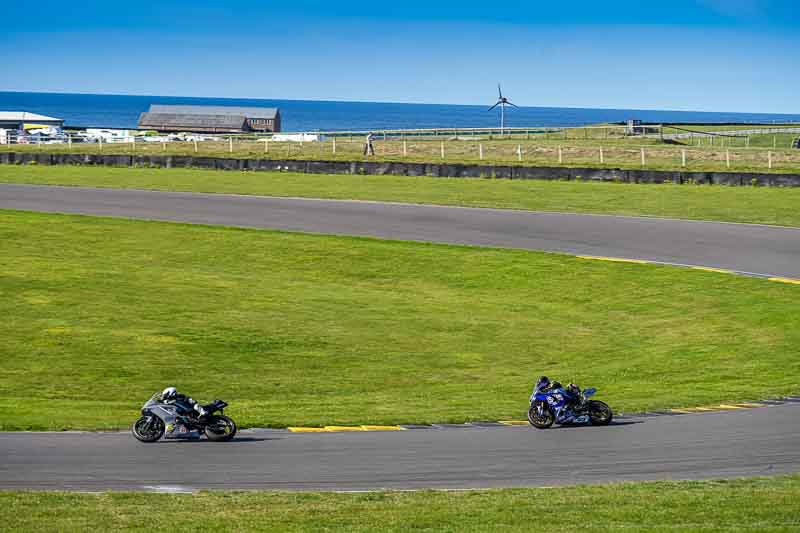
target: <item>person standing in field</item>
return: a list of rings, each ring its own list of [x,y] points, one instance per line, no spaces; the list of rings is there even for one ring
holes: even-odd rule
[[[364,155],[375,155],[373,144],[373,139],[374,137],[372,132],[369,132],[366,137],[364,149]]]

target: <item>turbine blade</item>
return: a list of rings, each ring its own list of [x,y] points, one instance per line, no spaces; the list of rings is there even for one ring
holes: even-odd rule
[[[488,109],[488,111],[490,111],[497,107],[499,104],[500,106],[500,102],[499,102],[495,104]]]
[[[502,99],[503,97],[501,89],[501,86],[498,82],[498,88],[499,98]]]
[[[513,106],[513,107],[517,108],[520,107],[514,104],[509,101],[505,102],[509,105]]]

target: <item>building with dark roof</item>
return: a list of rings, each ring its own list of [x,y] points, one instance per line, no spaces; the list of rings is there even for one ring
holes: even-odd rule
[[[262,132],[280,132],[280,111],[276,108],[224,106],[176,105],[161,105],[155,104],[150,106],[149,112],[141,113],[138,124],[138,128],[156,130],[162,132],[233,133]]]

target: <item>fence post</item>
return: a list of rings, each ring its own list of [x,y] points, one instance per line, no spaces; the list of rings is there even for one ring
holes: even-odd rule
[[[518,161],[522,161],[522,155],[521,146],[519,143],[517,149]]]
[[[750,148],[749,147],[750,141],[750,137],[749,134],[746,138],[746,147]]]
[[[603,163],[604,165],[604,156],[603,149],[601,146],[599,149],[599,158],[601,166]]]
[[[194,151],[196,154],[198,151],[198,142],[195,138],[193,141]]]
[[[484,159],[483,148],[482,144],[479,143],[479,160],[483,160]]]
[[[682,167],[686,167],[686,150],[684,149],[682,149]]]
[[[68,145],[68,149],[71,150],[72,146],[72,137],[71,135],[67,135]]]
[[[641,166],[645,166],[646,164],[645,150],[643,146],[640,148],[641,160]]]
[[[772,158],[772,151],[768,151],[768,168],[771,169],[772,169],[773,165]]]
[[[232,153],[233,151],[233,141],[232,137],[233,136],[229,137],[229,153]]]
[[[563,155],[562,148],[560,145],[558,148],[558,160],[559,164],[562,164],[563,162]]]
[[[728,150],[726,150],[726,167],[729,168],[730,168],[730,151]]]
[[[166,152],[166,142],[162,141],[162,151]]]
[[[776,149],[777,147],[777,136],[773,136],[773,149]]]
[[[98,138],[99,140],[99,150],[102,151],[103,147],[103,140],[102,136]]]
[[[403,155],[404,157],[407,156],[407,142],[404,137],[403,142]]]
[[[333,137],[332,138],[332,153],[335,154],[336,152],[336,140],[335,136]]]
[[[441,150],[441,158],[443,159],[445,158],[445,154],[444,141],[441,141],[440,152]]]
[[[132,152],[135,152],[135,146],[136,146],[135,142],[135,138],[133,135],[131,138],[131,146]]]

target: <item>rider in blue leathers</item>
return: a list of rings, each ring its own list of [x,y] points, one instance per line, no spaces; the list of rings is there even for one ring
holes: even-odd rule
[[[570,383],[565,389],[559,381],[552,381],[546,376],[541,376],[538,383],[541,385],[540,391],[545,393],[560,390],[566,401],[564,408],[567,411],[580,402],[580,389],[575,383]]]

